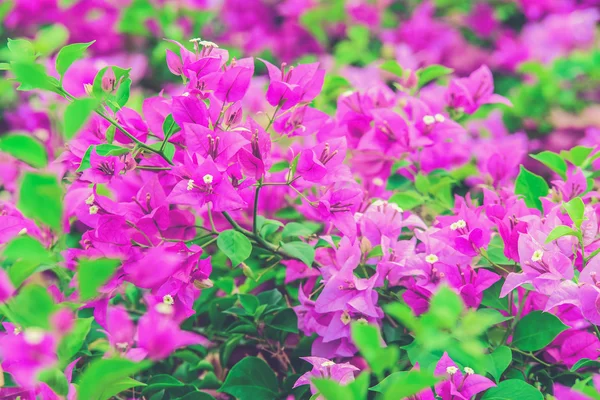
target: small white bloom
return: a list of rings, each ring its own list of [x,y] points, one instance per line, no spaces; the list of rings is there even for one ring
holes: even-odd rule
[[[15,335],[19,335],[22,331],[22,328],[20,327],[15,327],[13,331],[14,336]]]
[[[98,213],[99,209],[99,207],[95,205],[93,205],[89,207],[89,213],[90,215],[94,215]]]
[[[348,325],[351,321],[352,320],[351,317],[347,311],[343,311],[343,312],[340,318],[341,322],[345,325]]]
[[[193,179],[189,179],[187,185],[187,190],[190,191],[194,188],[194,181]]]
[[[115,344],[118,349],[121,350],[126,350],[128,347],[128,343],[126,342],[120,342]]]
[[[473,369],[469,367],[465,367],[464,370],[464,372],[468,375],[472,375],[474,374],[474,370]]]
[[[450,226],[451,230],[455,231],[456,230],[458,229],[458,226],[456,222],[454,224],[453,222]]]
[[[163,303],[168,305],[172,305],[174,304],[174,300],[172,296],[170,294],[166,294],[168,295],[163,296]]]
[[[534,251],[533,256],[532,254],[531,260],[535,262],[541,261],[544,253],[543,252],[541,249],[537,249],[539,250]]]
[[[199,42],[199,45],[206,47],[220,48],[219,47],[216,43],[210,41],[206,41],[204,40]]]
[[[379,199],[377,199],[371,204],[375,207],[382,207],[388,204],[387,201]]]
[[[95,198],[94,194],[92,194],[85,200],[85,204],[88,205],[92,205],[94,203],[95,199]]]
[[[423,120],[424,124],[429,126],[430,125],[434,124],[436,121],[434,117],[435,116],[427,115],[425,116],[424,116],[422,120]]]
[[[384,184],[384,180],[379,177],[374,177],[372,181],[375,186],[383,186]]]
[[[189,40],[189,42],[194,43],[194,42],[198,42],[198,43],[202,42],[202,39],[200,38],[193,38]]]
[[[168,315],[172,314],[173,312],[173,307],[170,305],[163,302],[161,303],[157,303],[155,306],[155,310],[161,314]]]
[[[210,184],[212,183],[214,178],[213,177],[211,174],[207,174],[203,176],[203,180],[205,184]]]
[[[191,94],[190,93],[186,91],[186,92],[183,93],[182,96],[187,97]]]
[[[22,236],[23,235],[27,234],[28,231],[27,228],[22,228],[18,233],[18,235]]]
[[[39,344],[43,341],[44,337],[44,331],[38,328],[29,328],[24,331],[24,338],[25,342],[31,345],[35,345]]]
[[[438,257],[434,254],[430,254],[425,257],[425,261],[428,263],[433,264],[439,261]]]
[[[326,361],[321,364],[322,367],[330,367],[335,365],[335,363],[331,361]]]
[[[441,123],[445,121],[445,117],[441,114],[437,113],[434,117],[437,122]]]
[[[466,223],[465,221],[461,219],[462,220],[457,221],[456,223],[458,228],[461,229],[466,227]]]
[[[458,372],[458,368],[454,366],[450,366],[446,368],[446,372],[451,375],[452,375]]]

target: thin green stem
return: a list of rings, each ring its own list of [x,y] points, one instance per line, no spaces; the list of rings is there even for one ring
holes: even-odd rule
[[[530,352],[526,352],[513,347],[510,347],[511,350],[516,352],[527,356],[533,359],[543,365],[547,367],[551,367],[552,365],[548,363],[545,362],[537,357],[532,353]]]
[[[211,233],[218,233],[215,226],[212,214],[211,206],[210,203],[207,203],[208,216],[210,225],[211,227]]]
[[[258,182],[258,184],[255,191],[254,203],[253,212],[253,235],[258,236],[258,212],[259,197],[261,186],[262,188],[262,177]]]
[[[271,118],[270,119],[268,124],[266,128],[265,127],[265,132],[268,132],[269,128],[271,127],[276,118],[277,114],[281,107],[281,105],[278,105],[275,110]]]
[[[594,251],[587,257],[584,258],[585,262],[589,262],[592,258],[599,254],[600,254],[600,248],[599,248]],[[583,258],[583,253],[582,256]]]

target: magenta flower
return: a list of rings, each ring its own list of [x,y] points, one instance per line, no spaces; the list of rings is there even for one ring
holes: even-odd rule
[[[486,104],[500,103],[511,106],[512,105],[509,100],[499,95],[493,93],[494,87],[492,74],[488,67],[484,65],[470,74],[468,78],[460,78],[452,80],[445,94],[446,101],[450,107],[457,109],[462,109],[465,113],[470,114],[474,113],[481,105]]]
[[[86,181],[97,183],[109,183],[113,178],[118,177],[127,170],[121,156],[99,156],[94,148],[90,155],[90,163],[91,167],[83,171],[80,179]]]
[[[319,68],[319,63],[307,64],[301,64],[295,67],[291,65],[286,72],[286,63],[282,64],[281,68],[279,69],[267,61],[261,60],[266,66],[269,74],[270,84],[266,96],[268,102],[273,106],[277,106],[282,110],[287,110],[299,103],[307,103],[311,101],[320,93],[323,83],[325,74],[325,70]]]
[[[496,386],[492,381],[480,375],[475,374],[472,368],[464,367],[464,376],[459,368],[448,355],[446,351],[436,366],[435,371],[435,376],[447,376],[446,380],[436,385],[435,389],[438,396],[445,400],[469,400],[479,393],[484,391],[492,387]]]
[[[57,360],[56,351],[56,341],[51,335],[37,328],[28,328],[23,331],[13,328],[14,330],[5,334],[0,340],[0,356],[2,360],[2,369],[11,374],[17,384],[26,388],[32,388],[35,384],[38,373],[45,369],[50,367],[55,364]]]
[[[201,207],[207,203],[211,203],[214,211],[227,211],[239,209],[245,206],[245,203],[234,188],[227,174],[221,173],[211,157],[204,160],[198,157],[194,157],[197,161],[186,159],[184,166],[176,168],[174,174],[178,176],[181,180],[175,185],[168,197],[168,201],[177,204]]]
[[[137,332],[138,338],[138,346],[147,352],[147,357],[153,360],[158,360],[166,358],[176,349],[192,345],[201,345],[207,347],[211,344],[206,338],[198,334],[180,329],[178,324],[175,320],[171,318],[172,308],[166,303],[159,303],[143,316],[139,319]]]
[[[325,378],[333,380],[343,385],[347,384],[353,381],[355,371],[359,371],[360,369],[349,363],[344,363],[338,364],[325,358],[319,357],[302,357],[300,358],[312,364],[313,367],[311,371],[307,372],[300,377],[293,386],[294,388],[303,385],[310,385],[311,391],[313,395],[319,392],[311,382],[312,378]]]

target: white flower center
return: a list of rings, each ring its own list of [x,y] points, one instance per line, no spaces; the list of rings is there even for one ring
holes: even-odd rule
[[[322,367],[330,367],[335,365],[335,363],[331,361],[326,361],[321,364]]]
[[[184,92],[182,95],[182,96],[187,97],[191,94],[188,92]]]
[[[429,126],[435,123],[435,119],[434,117],[430,115],[427,115],[422,118],[424,124]]]
[[[13,331],[14,336],[15,335],[19,335],[22,331],[22,328],[20,327],[15,327]]]
[[[437,113],[434,117],[437,122],[441,123],[445,121],[445,117],[441,114]]]
[[[467,375],[472,375],[474,374],[474,370],[473,369],[469,367],[465,367],[464,370]]]
[[[187,185],[187,190],[190,191],[194,188],[194,181],[193,179],[189,179]]]
[[[89,207],[89,213],[90,215],[94,215],[98,213],[99,209],[99,207],[95,205],[93,205]]]
[[[379,186],[383,186],[384,184],[384,180],[378,177],[374,177],[372,181],[374,185]]]
[[[40,329],[36,328],[29,328],[24,331],[24,338],[25,342],[31,345],[37,345],[41,343],[43,341],[44,337],[44,331]]]
[[[174,300],[172,296],[170,294],[166,294],[168,295],[163,296],[163,303],[168,305],[172,305],[174,304]]]
[[[458,368],[454,366],[450,366],[446,368],[446,372],[451,375],[452,375],[458,372]]]
[[[212,183],[214,178],[213,177],[211,174],[207,174],[203,176],[203,180],[205,184],[210,184]]]
[[[434,254],[430,254],[425,257],[425,261],[430,264],[433,264],[439,261],[438,257]]]
[[[85,204],[88,205],[92,205],[94,203],[95,199],[95,198],[94,194],[92,194],[85,200]]]
[[[351,318],[348,312],[344,310],[340,318],[341,322],[345,325],[347,325],[351,322]]]
[[[533,256],[532,254],[531,260],[535,262],[541,261],[544,253],[543,252],[541,249],[537,249],[539,250],[534,251]]]
[[[198,42],[198,43],[202,42],[202,39],[200,38],[193,38],[189,40],[189,42],[194,43],[194,42]]]
[[[206,47],[220,48],[219,47],[216,43],[210,41],[206,41],[204,40],[199,42],[199,45]]]
[[[27,234],[28,231],[27,228],[22,228],[18,233],[18,235],[22,236],[23,235]]]
[[[173,307],[170,305],[163,302],[161,303],[157,303],[155,306],[155,310],[161,314],[168,315],[172,314],[173,312]]]
[[[119,342],[121,343],[116,343],[116,347],[121,350],[126,350],[128,347],[128,343],[126,342]]]

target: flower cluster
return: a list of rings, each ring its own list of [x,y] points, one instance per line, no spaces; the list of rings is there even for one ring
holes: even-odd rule
[[[592,46],[598,15],[595,1],[563,2],[476,3],[461,18],[451,18],[454,7],[421,3],[392,28],[388,21],[394,5],[365,2],[224,2],[217,21],[207,21],[200,38],[178,40],[200,16],[185,11],[201,9],[210,16],[214,8],[191,1],[155,4],[159,16],[147,16],[153,2],[135,0],[128,8],[101,1],[63,5],[53,2],[18,2],[5,17],[8,30],[34,34],[40,23],[61,22],[72,32],[67,47],[45,48],[43,40],[9,39],[2,68],[20,93],[4,118],[8,133],[0,135],[0,288],[2,396],[45,399],[174,398],[304,399],[371,398],[418,399],[529,398],[585,399],[598,397],[600,352],[600,264],[597,125],[567,113],[593,107],[597,74],[588,71],[590,59],[570,52]],[[580,102],[546,100],[541,111],[524,116],[525,99],[539,91],[552,91],[551,76],[578,67],[567,93],[590,95]],[[171,37],[155,47],[165,59],[162,67],[127,52],[129,39],[143,41],[161,34]],[[140,20],[144,32],[108,28],[126,17]],[[557,145],[550,137],[565,130],[564,119],[579,136]],[[511,91],[504,87],[497,71],[513,79],[528,73]],[[93,24],[74,18],[73,14],[103,11]],[[509,21],[520,12],[529,23],[517,31]],[[289,62],[308,53],[316,60]],[[557,41],[555,30],[573,27]],[[157,75],[153,80],[144,70],[150,65]],[[377,43],[385,60],[370,50]],[[475,32],[477,41],[460,32]]]

